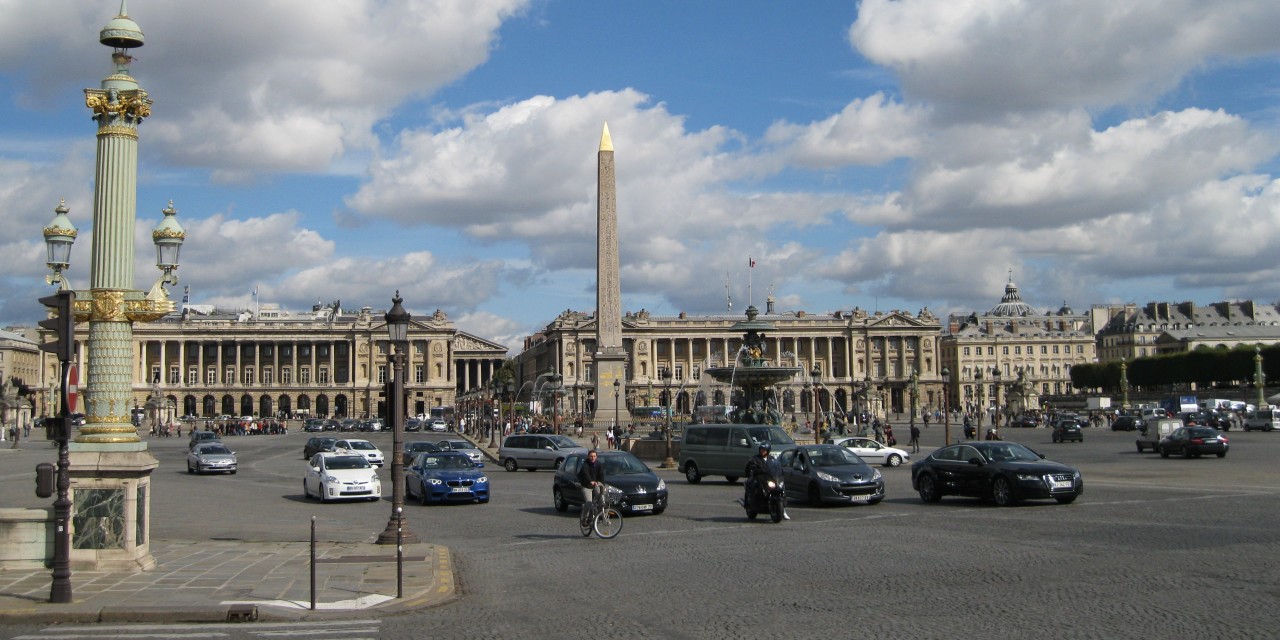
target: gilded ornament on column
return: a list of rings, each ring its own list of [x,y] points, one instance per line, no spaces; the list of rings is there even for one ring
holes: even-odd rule
[[[93,290],[92,295],[93,308],[91,320],[96,321],[126,321],[123,311],[125,292],[116,290]]]

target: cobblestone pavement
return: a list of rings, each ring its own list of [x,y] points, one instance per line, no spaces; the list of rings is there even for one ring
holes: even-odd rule
[[[1132,435],[1087,428],[1083,444],[1050,444],[1047,430],[1006,431],[1006,436],[1083,470],[1087,493],[1073,505],[1034,502],[1008,508],[957,497],[926,506],[911,492],[908,467],[884,469],[889,497],[877,506],[814,508],[797,503],[784,523],[748,522],[734,502],[742,486],[713,480],[690,486],[675,472],[659,471],[671,491],[671,506],[663,515],[629,518],[616,540],[582,539],[572,516],[552,509],[548,471],[508,473],[490,465],[494,497],[490,504],[407,508],[411,528],[426,542],[450,549],[459,598],[438,606],[372,616],[379,638],[500,638],[523,637],[612,638],[876,637],[951,638],[1273,638],[1276,634],[1280,565],[1272,560],[1280,534],[1280,493],[1273,468],[1280,449],[1277,434],[1231,432],[1232,452],[1224,459],[1166,459],[1134,452]],[[232,535],[248,540],[296,541],[299,520],[318,513],[332,542],[365,540],[385,523],[387,504],[320,505],[299,500],[303,437],[247,442],[241,450],[242,472],[234,478],[190,478],[174,471],[174,454],[165,443],[154,446],[170,489],[157,488],[154,509],[168,521],[156,531],[168,539],[207,539]],[[238,517],[227,496],[251,485],[273,518]],[[201,520],[182,495],[197,488],[220,521]],[[57,627],[8,626],[0,635],[46,637]],[[217,628],[228,637],[257,637],[264,625]],[[941,443],[941,428],[925,431],[924,452]],[[359,637],[351,625],[319,637]]]

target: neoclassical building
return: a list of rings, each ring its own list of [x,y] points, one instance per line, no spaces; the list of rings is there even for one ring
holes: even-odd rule
[[[784,413],[803,419],[813,412],[810,373],[816,367],[820,371],[818,406],[822,412],[839,411],[907,412],[910,407],[912,377],[914,372],[919,408],[941,406],[939,320],[926,309],[915,314],[899,311],[869,313],[861,309],[814,315],[801,311],[777,312],[771,297],[759,319],[773,323],[775,330],[766,334],[765,356],[776,365],[799,367],[804,373],[776,389]],[[671,372],[671,402],[677,411],[688,414],[695,406],[727,404],[729,388],[702,374],[707,367],[732,365],[742,344],[742,336],[731,328],[745,318],[742,314],[655,316],[644,310],[625,313],[622,319],[627,407],[667,406],[663,372]],[[566,410],[590,415],[593,410],[593,356],[596,352],[594,315],[570,310],[563,313],[539,332],[527,337],[514,362],[524,401],[539,378],[552,371],[562,376]]]
[[[1228,348],[1240,345],[1268,345],[1280,342],[1280,311],[1275,304],[1264,304],[1251,301],[1224,302],[1201,306],[1190,302],[1173,303],[1149,302],[1140,308],[1137,304],[1099,305],[1092,308],[1098,332],[1099,358],[1104,362],[1127,360],[1169,352],[1189,351],[1203,346]]]
[[[389,378],[389,347],[383,312],[367,307],[351,312],[336,301],[326,305],[317,304],[309,313],[293,314],[270,305],[254,310],[221,311],[197,305],[184,305],[183,311],[150,323],[138,323],[133,334],[135,409],[158,395],[176,414],[202,417],[298,415],[359,418],[385,415],[384,385]],[[458,331],[443,312],[411,318],[406,383],[409,414],[428,413],[433,407],[452,407],[457,395],[488,380],[506,357],[507,347]],[[54,379],[56,363],[46,358],[43,364],[43,385]],[[80,348],[79,370],[92,377],[92,364]],[[87,327],[80,325],[76,336],[81,344],[87,336]]]
[[[22,426],[30,424],[33,418],[33,402],[39,403],[48,392],[46,388],[42,387],[40,366],[41,354],[34,339],[35,333],[34,329],[10,328],[5,330],[0,330],[0,381],[7,385],[15,378],[32,388],[33,395],[29,398],[22,398],[17,395],[16,390],[5,386],[6,395],[0,400],[3,404],[3,426],[17,425]]]
[[[1005,409],[1015,413],[1025,409],[1039,409],[1044,397],[1072,394],[1070,371],[1074,365],[1096,362],[1096,344],[1090,314],[1078,314],[1065,304],[1056,311],[1039,312],[1021,300],[1018,288],[1010,279],[999,304],[983,314],[951,315],[942,343],[943,359],[951,374],[950,401],[953,406],[973,411],[980,407]]]

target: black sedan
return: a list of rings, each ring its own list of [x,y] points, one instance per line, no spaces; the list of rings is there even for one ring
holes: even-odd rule
[[[1060,503],[1071,503],[1084,492],[1082,478],[1079,470],[1064,464],[1045,460],[1044,456],[1016,442],[993,441],[964,443],[938,449],[912,466],[912,485],[924,502],[938,502],[945,494],[993,499],[998,505],[1008,506],[1025,499],[1055,499]]]
[[[885,487],[881,472],[871,467],[857,455],[842,445],[803,445],[783,452],[778,459],[783,471],[784,485],[788,496],[806,499],[812,505],[833,502],[845,504],[856,502],[876,504],[882,501],[885,495]]]
[[[333,451],[334,444],[337,442],[337,438],[333,437],[317,436],[309,438],[304,446],[303,459],[311,459],[316,453]]]
[[[1146,428],[1146,422],[1140,416],[1128,415],[1118,416],[1112,423],[1111,428],[1112,431],[1135,431],[1145,432]]]
[[[1076,421],[1068,419],[1060,419],[1054,426],[1051,435],[1052,442],[1057,443],[1069,441],[1074,441],[1083,443],[1083,432],[1080,426]]]
[[[405,465],[411,465],[418,455],[424,453],[436,453],[446,450],[437,443],[425,441],[413,441],[404,443],[403,447],[402,460]]]
[[[1229,448],[1229,443],[1226,437],[1220,435],[1215,428],[1190,426],[1176,429],[1158,443],[1157,450],[1161,456],[1166,458],[1173,454],[1181,454],[1184,458],[1197,457],[1206,454],[1213,454],[1220,458],[1225,457]]]
[[[668,505],[668,492],[664,481],[651,471],[644,463],[627,451],[602,451],[597,454],[604,467],[604,482],[621,490],[623,495],[618,507],[628,514],[647,513],[660,514]],[[558,511],[567,511],[570,505],[581,505],[583,501],[582,487],[577,478],[578,471],[586,458],[585,453],[575,453],[566,458],[557,470],[553,480],[553,504]]]

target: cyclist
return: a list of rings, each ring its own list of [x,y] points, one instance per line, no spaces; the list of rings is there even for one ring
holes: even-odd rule
[[[583,491],[583,512],[587,513],[595,502],[597,496],[603,492],[604,484],[604,468],[603,463],[599,461],[597,451],[593,449],[588,452],[586,460],[578,471],[578,479]]]

